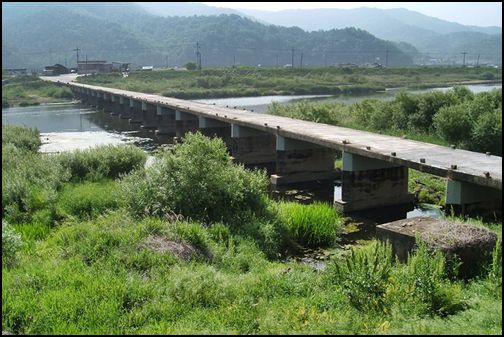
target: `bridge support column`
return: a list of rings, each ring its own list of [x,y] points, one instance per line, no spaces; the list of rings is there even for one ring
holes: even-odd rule
[[[107,93],[102,93],[102,101],[103,111],[106,112],[112,112],[111,95]]]
[[[258,130],[233,124],[232,123],[231,128],[230,151],[234,162],[240,163],[249,168],[263,168],[267,170],[268,174],[275,173],[276,161],[275,135],[274,135]]]
[[[209,118],[198,116],[199,128],[201,133],[208,137],[219,137],[223,139],[228,148],[230,148],[231,129],[231,125],[225,122]]]
[[[111,94],[110,96],[111,106],[111,111],[110,115],[113,116],[119,116],[120,113],[122,108],[121,103],[120,105],[119,97],[115,95]]]
[[[346,213],[347,212],[359,211],[401,205],[402,215],[397,216],[397,218],[405,217],[407,211],[412,209],[413,201],[413,195],[408,193],[408,168],[384,161],[343,152],[342,188],[341,195],[341,200],[335,200],[335,207]]]
[[[156,106],[156,114],[158,122],[158,127],[155,133],[160,136],[172,136],[172,137],[176,135],[175,118],[175,110],[160,106]]]
[[[496,189],[475,185],[467,182],[463,182],[447,179],[446,198],[445,202],[446,206],[445,209],[447,213],[453,212],[458,215],[490,215],[495,212],[502,213],[502,192]]]
[[[334,163],[336,154],[334,150],[322,147],[315,144],[288,138],[276,135],[276,172],[270,178],[270,182],[274,185],[283,185],[295,183],[322,181],[333,181],[335,177],[335,172]]]
[[[141,124],[142,122],[142,106],[141,101],[135,100],[130,98],[130,116],[129,123],[132,124]]]
[[[176,129],[176,137],[183,137],[186,133],[190,132],[194,132],[198,131],[199,121],[197,116],[192,114],[177,110],[175,111]]]
[[[93,90],[90,90],[90,106],[94,108],[98,108],[98,101],[97,92]]]
[[[121,109],[119,113],[119,118],[122,119],[127,119],[129,120],[132,116],[131,110],[133,105],[133,103],[131,99],[121,96],[119,98],[119,104],[121,105]]]
[[[158,126],[158,117],[156,113],[156,106],[153,105],[145,102],[141,102],[142,110],[142,128],[145,129],[155,130]]]

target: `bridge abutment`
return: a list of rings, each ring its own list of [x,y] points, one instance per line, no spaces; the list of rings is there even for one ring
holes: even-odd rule
[[[341,196],[341,200],[335,200],[335,207],[345,213],[350,212],[367,210],[392,206],[397,206],[406,212],[412,209],[414,197],[408,193],[408,168],[384,161],[343,152],[343,167],[341,181],[342,185]]]

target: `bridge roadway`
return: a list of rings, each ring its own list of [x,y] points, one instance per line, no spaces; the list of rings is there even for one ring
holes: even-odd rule
[[[190,101],[99,86],[89,85],[73,82],[66,82],[70,87],[83,88],[104,93],[125,97],[155,105],[165,107],[231,124],[242,126],[285,137],[298,140],[349,153],[384,161],[440,176],[481,186],[502,190],[502,157],[457,149],[395,137],[330,125],[265,114],[259,114],[248,111],[222,107]]]

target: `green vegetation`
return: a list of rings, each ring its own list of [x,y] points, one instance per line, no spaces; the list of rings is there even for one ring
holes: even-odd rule
[[[44,81],[35,76],[19,76],[17,77],[13,77],[8,80],[8,84],[2,86],[2,107],[37,105],[43,103],[55,103],[69,101],[74,97],[70,89],[66,87],[62,87],[55,84]]]
[[[339,104],[315,103],[302,102],[290,105],[273,104],[268,107],[268,113],[309,120],[322,122],[353,128],[388,134],[396,136],[402,135],[408,138],[445,145],[452,144],[460,148],[482,152],[490,152],[496,155],[502,155],[502,90],[474,94],[464,87],[457,87],[446,92],[433,92],[417,95],[412,95],[405,92],[398,93],[393,101],[381,101],[373,99],[368,99],[350,106]]]
[[[415,202],[418,203],[432,204],[441,206],[445,204],[446,186],[446,180],[443,178],[419,171],[411,169],[409,169],[409,173],[408,190],[415,195]]]
[[[159,215],[172,212],[194,220],[209,223],[223,221],[229,223],[239,223],[250,213],[262,213],[266,208],[266,201],[265,196],[268,184],[265,173],[260,171],[256,172],[246,171],[243,166],[232,165],[224,143],[219,137],[211,140],[199,133],[186,135],[183,144],[177,144],[173,149],[163,153],[151,167],[145,170],[140,170],[125,178],[122,185],[125,204],[138,216],[153,215]]]
[[[289,69],[256,68],[243,66],[224,69],[204,69],[200,71],[176,71],[132,72],[125,78],[118,74],[105,74],[78,78],[80,82],[114,88],[155,94],[186,99],[203,98],[275,95],[292,95],[325,94],[330,95],[351,94],[355,95],[372,93],[392,87],[417,88],[424,88],[457,83],[464,81],[482,81],[484,72],[490,71],[478,68],[383,68],[379,69],[327,67],[323,68]],[[498,69],[490,69],[497,79],[503,78]]]
[[[111,177],[108,170],[95,170],[104,174],[72,174],[57,157],[19,149],[12,142],[3,141],[17,156],[2,154],[3,162],[17,160],[24,171],[23,155],[28,157],[39,168],[35,156],[47,158],[67,171],[54,189],[54,201],[46,202],[32,215],[32,209],[19,209],[21,222],[3,212],[2,229],[2,330],[16,334],[180,334],[225,333],[248,334],[293,334],[470,333],[499,334],[502,330],[502,286],[496,286],[502,279],[502,257],[500,248],[495,249],[493,261],[479,278],[464,283],[450,279],[443,255],[430,253],[421,246],[405,265],[394,262],[389,246],[374,241],[348,251],[341,248],[325,270],[317,271],[306,265],[285,259],[288,246],[329,244],[335,240],[344,221],[331,207],[318,204],[303,206],[290,203],[277,203],[268,199],[264,190],[264,175],[229,163],[222,141],[208,139],[199,134],[189,134],[182,144],[157,156],[155,164],[146,169],[132,159],[127,176]],[[83,162],[85,156],[94,157],[103,148],[75,155]],[[2,175],[12,187],[13,170],[5,170],[4,163]],[[121,195],[125,189],[134,195],[127,203]],[[177,192],[185,198],[186,204],[174,198]],[[34,179],[28,186],[28,191],[39,182]],[[132,207],[134,196],[142,206]],[[214,180],[230,186],[216,186]],[[500,223],[492,226],[500,231]]]
[[[337,216],[335,209],[329,205],[317,202],[309,205],[304,205],[293,202],[282,202],[278,204],[280,220],[286,225],[291,236],[298,242],[306,246],[312,247],[327,246],[333,244],[341,229],[343,224],[341,218]]]

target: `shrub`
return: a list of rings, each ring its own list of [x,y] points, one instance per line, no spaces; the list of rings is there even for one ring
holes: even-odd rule
[[[482,76],[484,80],[493,80],[495,77],[493,73],[489,72],[485,72]]]
[[[470,149],[482,152],[490,152],[496,155],[502,156],[502,119],[501,110],[496,109],[485,112],[478,116],[477,120],[475,122],[472,132],[472,141],[470,144]]]
[[[32,222],[31,218],[34,213],[47,207],[53,207],[59,190],[69,177],[68,171],[63,168],[53,156],[21,151],[12,145],[3,147],[2,156],[2,206],[3,214],[11,223]]]
[[[471,137],[472,120],[468,110],[468,106],[465,104],[460,104],[458,105],[442,107],[434,117],[433,120],[435,129],[439,136],[454,144],[460,144],[468,141]]]
[[[316,202],[309,205],[305,205],[294,202],[279,202],[279,217],[281,222],[286,226],[291,237],[296,241],[304,245],[314,247],[322,245],[328,245],[335,242],[338,232],[342,225],[342,220],[333,207],[324,203]]]
[[[425,243],[417,240],[417,248],[414,254],[408,258],[407,265],[403,268],[402,273],[398,280],[402,287],[402,291],[400,296],[400,300],[407,298],[410,303],[417,303],[416,309],[423,313],[427,313],[433,315],[447,316],[461,310],[464,306],[461,295],[461,287],[457,284],[451,284],[447,278],[447,269],[445,257],[440,251],[431,252]]]
[[[117,146],[111,145],[107,145],[85,150],[77,150],[73,152],[61,154],[59,160],[63,166],[69,169],[71,174],[72,180],[76,181],[83,180],[100,180],[108,178],[113,179],[117,178],[121,175],[143,166],[146,160],[146,155],[144,151],[137,147],[132,145],[121,145]]]
[[[134,173],[126,177],[121,184],[125,203],[131,211],[137,215],[144,215],[149,214],[161,216],[166,213],[173,212],[194,220],[209,223],[213,222],[240,223],[240,219],[253,213],[263,211],[266,206],[267,179],[263,171],[248,171],[242,166],[232,164],[223,141],[219,138],[211,139],[199,133],[188,133],[182,144],[178,144],[170,151],[163,153],[152,166],[145,170]]]
[[[15,264],[16,260],[16,253],[22,247],[21,235],[15,232],[15,230],[6,222],[2,219],[2,266],[11,267]]]
[[[11,125],[2,125],[2,145],[12,144],[16,147],[22,150],[28,150],[26,151],[36,152],[41,144],[39,135],[39,131],[35,128],[28,128],[19,126]]]
[[[330,269],[330,275],[333,283],[341,285],[352,306],[361,311],[381,311],[385,310],[386,292],[392,267],[392,249],[389,243],[374,242],[369,246],[358,249],[352,249],[350,255],[343,260],[335,261]]]

